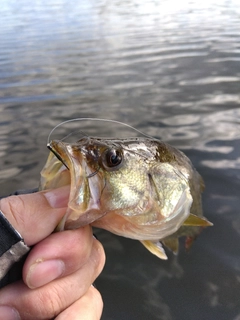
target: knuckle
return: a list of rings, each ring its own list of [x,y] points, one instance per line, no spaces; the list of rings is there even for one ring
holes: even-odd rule
[[[64,298],[64,294],[61,294],[62,290],[64,290],[63,288],[59,288],[59,283],[57,287],[52,285],[51,290],[45,291],[45,290],[41,293],[39,294],[38,298],[39,314],[40,314],[45,317],[50,318],[48,317],[52,318],[59,314],[66,306],[66,302]],[[35,302],[35,308],[36,306],[36,300]]]
[[[7,218],[14,227],[23,226],[23,228],[25,224],[23,212],[25,212],[25,204],[21,196],[10,196],[10,197],[2,199],[1,198],[0,207],[1,209],[6,216]]]

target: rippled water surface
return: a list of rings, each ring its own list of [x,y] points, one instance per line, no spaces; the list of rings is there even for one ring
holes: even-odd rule
[[[183,249],[177,257],[170,255],[169,261],[160,261],[149,253],[136,241],[117,237],[104,231],[97,232],[106,249],[107,261],[105,268],[97,283],[105,303],[102,320],[143,319],[182,320],[203,319],[240,320],[240,169],[240,4],[239,0],[147,1],[136,0],[122,1],[108,1],[86,0],[76,1],[54,0],[47,1],[13,0],[2,0],[0,6],[1,21],[0,38],[0,175],[1,195],[7,195],[15,190],[37,187],[39,179],[39,173],[47,157],[46,143],[48,134],[52,128],[60,122],[75,117],[98,117],[123,121],[155,137],[160,138],[183,150],[190,158],[205,180],[206,188],[203,199],[204,213],[214,223],[214,227],[206,229],[195,243],[190,253],[186,254]],[[101,128],[93,125],[87,128],[89,134],[98,134]],[[103,128],[109,135],[118,135],[116,127]],[[69,127],[63,130],[62,134],[69,134]]]

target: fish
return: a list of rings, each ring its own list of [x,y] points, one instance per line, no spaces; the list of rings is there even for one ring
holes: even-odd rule
[[[70,192],[68,206],[65,216],[57,227],[57,231],[82,227],[89,224],[95,227],[107,230],[117,235],[138,240],[153,254],[162,259],[167,260],[165,247],[177,254],[179,249],[179,237],[186,237],[185,247],[189,249],[193,241],[203,228],[213,225],[203,216],[201,196],[204,189],[204,182],[200,175],[193,166],[189,158],[181,151],[162,141],[148,136],[127,138],[122,139],[118,138],[98,137],[85,135],[75,142],[67,142],[63,140],[52,140],[47,143],[50,151],[47,161],[41,172],[40,191],[70,185]]]

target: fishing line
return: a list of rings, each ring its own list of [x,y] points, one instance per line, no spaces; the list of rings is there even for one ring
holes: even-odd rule
[[[48,136],[47,142],[49,145],[50,138],[54,131],[59,127],[67,123],[78,121],[99,121],[113,123],[119,124],[127,127],[132,129],[142,135],[146,137],[152,139],[157,140],[159,140],[154,138],[149,135],[148,135],[133,127],[132,126],[122,122],[114,120],[97,118],[73,118],[75,119],[70,119],[62,122],[55,126],[50,132]],[[63,139],[65,139],[72,134],[70,134]]]
[[[70,137],[71,136],[76,134],[77,133],[81,133],[83,137],[88,137],[89,139],[89,136],[81,130],[78,130],[74,131],[70,133],[60,140],[63,141]],[[55,126],[54,130],[56,128]]]
[[[146,159],[149,159],[149,157],[145,156],[144,155],[140,153],[125,147],[125,146],[120,143],[116,142],[114,142],[113,145],[114,147],[121,148],[126,151],[135,155],[139,155],[137,156],[142,157]],[[140,138],[134,138],[134,140],[132,141],[140,142],[139,139]],[[151,137],[151,139],[158,140],[156,139]],[[130,140],[131,139],[127,139],[128,143]]]

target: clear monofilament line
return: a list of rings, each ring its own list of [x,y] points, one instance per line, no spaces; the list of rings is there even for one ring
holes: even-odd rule
[[[62,122],[55,126],[50,132],[48,136],[47,143],[48,144],[49,144],[51,135],[52,135],[55,130],[59,127],[67,123],[78,121],[99,121],[113,123],[119,124],[127,127],[132,129],[142,135],[150,139],[159,140],[155,138],[148,135],[133,127],[132,126],[125,123],[123,123],[119,121],[109,119],[93,118],[73,118],[75,119],[70,119]],[[73,133],[71,133],[64,138],[65,139],[71,135]],[[85,133],[83,134],[87,136]],[[81,132],[80,130],[79,132]]]

